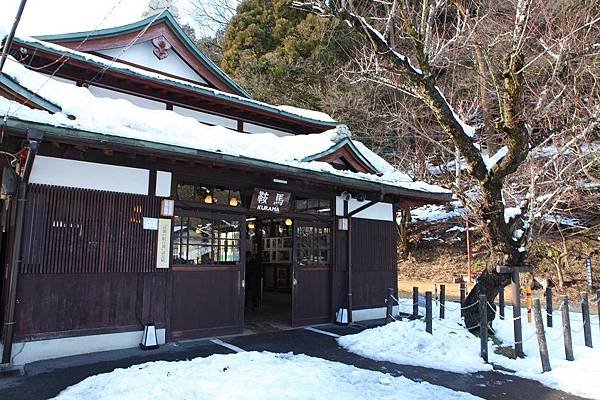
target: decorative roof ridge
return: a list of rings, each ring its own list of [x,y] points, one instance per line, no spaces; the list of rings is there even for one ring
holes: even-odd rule
[[[163,22],[167,24],[170,28],[192,54],[199,60],[212,72],[219,77],[239,95],[247,98],[252,99],[251,95],[223,71],[207,56],[197,47],[184,31],[175,18],[168,10],[165,10],[158,15],[154,14],[141,20],[120,26],[95,30],[60,34],[34,36],[35,39],[46,42],[57,43],[71,41],[108,37],[112,37],[128,33],[143,29],[147,26],[155,25]]]
[[[335,144],[323,151],[306,157],[301,160],[302,162],[317,161],[345,147],[347,147],[351,153],[355,157],[373,171],[373,173],[382,174],[360,151],[353,142],[349,134],[344,137],[345,132],[349,132],[346,127],[346,131],[340,132],[340,128],[333,140]],[[338,127],[345,127],[345,125],[341,125]]]

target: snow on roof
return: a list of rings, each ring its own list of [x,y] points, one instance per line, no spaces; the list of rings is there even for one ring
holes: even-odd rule
[[[62,54],[74,59],[79,59],[93,63],[105,68],[129,74],[134,74],[149,79],[162,81],[199,92],[202,92],[216,97],[227,98],[228,100],[268,110],[272,112],[319,123],[334,126],[335,122],[331,117],[324,113],[287,106],[276,106],[231,93],[226,92],[206,86],[151,71],[114,60],[75,50],[56,44],[29,37],[20,36],[15,38],[16,41]]]
[[[219,126],[210,126],[168,110],[151,110],[142,108],[122,99],[97,98],[86,88],[58,81],[26,68],[10,57],[5,66],[4,72],[24,87],[60,107],[63,113],[51,114],[45,111],[35,110],[0,97],[0,113],[9,118],[113,136],[169,145],[260,160],[365,181],[375,182],[410,190],[428,193],[446,194],[450,192],[438,186],[413,181],[409,176],[398,171],[359,142],[354,142],[364,157],[380,170],[381,176],[371,174],[337,170],[327,163],[316,161],[304,162],[300,161],[308,156],[324,151],[336,144],[340,137],[347,137],[346,127],[342,126],[317,134],[279,137],[271,133],[247,134]]]
[[[336,122],[331,116],[323,112],[295,107],[287,105],[281,105],[276,107],[279,109],[305,118],[326,122]]]

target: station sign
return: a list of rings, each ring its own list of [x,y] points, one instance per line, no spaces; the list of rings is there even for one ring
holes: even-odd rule
[[[291,193],[267,189],[255,188],[250,206],[250,210],[263,211],[279,214],[282,212],[287,212],[289,209],[289,204],[291,196]]]

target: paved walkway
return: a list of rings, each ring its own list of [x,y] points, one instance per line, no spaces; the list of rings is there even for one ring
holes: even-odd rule
[[[425,381],[457,390],[468,392],[486,399],[516,399],[574,400],[582,398],[547,388],[536,382],[493,371],[470,374],[460,374],[419,367],[408,366],[371,360],[348,352],[338,346],[335,340],[336,336],[359,332],[360,327],[341,327],[333,325],[324,325],[311,328],[223,338],[215,340],[205,340],[164,345],[158,350],[144,352],[138,349],[132,349],[99,353],[38,362],[30,364],[26,367],[27,375],[23,377],[0,378],[0,399],[23,400],[47,399],[56,396],[61,390],[80,381],[89,376],[145,362],[160,360],[181,360],[208,356],[212,354],[224,354],[243,351],[295,352],[353,365],[357,367],[384,372],[396,376],[403,376],[416,381]]]

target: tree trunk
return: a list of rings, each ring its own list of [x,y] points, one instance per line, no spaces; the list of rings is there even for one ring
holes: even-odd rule
[[[485,295],[489,304],[487,311],[488,315],[488,326],[491,327],[492,322],[495,317],[497,307],[493,304],[500,291],[511,283],[510,274],[501,274],[494,271],[484,270],[478,278],[477,282],[466,298],[464,307],[469,307],[464,310],[464,318],[466,327],[473,332],[478,332],[480,319],[477,305],[479,300],[479,295]]]
[[[399,235],[399,239],[400,249],[401,255],[406,256],[408,253],[408,242],[407,227],[411,217],[410,214],[410,210],[406,208],[402,208],[400,212]]]
[[[470,307],[464,311],[466,327],[475,329],[478,325],[480,319],[477,305],[480,294],[486,295],[487,301],[492,305],[501,289],[511,284],[511,274],[496,272],[496,266],[516,267],[522,265],[526,256],[525,252],[519,250],[516,243],[513,239],[512,221],[506,222],[504,215],[505,209],[501,193],[502,182],[492,180],[488,180],[481,185],[483,201],[482,210],[482,215],[485,222],[485,232],[490,248],[490,260],[486,269],[480,274],[475,285],[466,298],[464,307]],[[488,322],[490,326],[495,316],[495,307],[488,307]]]

